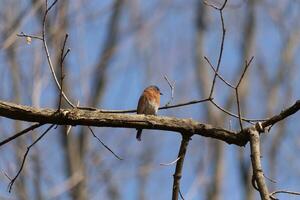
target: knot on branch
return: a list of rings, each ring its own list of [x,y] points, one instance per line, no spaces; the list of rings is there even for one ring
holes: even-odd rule
[[[264,130],[264,128],[262,125],[262,122],[257,122],[255,125],[255,129],[260,133],[266,132]]]
[[[181,179],[182,175],[180,174],[175,174],[177,173],[173,174],[173,178],[179,180],[177,179]]]
[[[68,118],[71,112],[70,110],[59,109],[57,110],[52,114],[55,116],[57,116],[63,120],[64,119]]]

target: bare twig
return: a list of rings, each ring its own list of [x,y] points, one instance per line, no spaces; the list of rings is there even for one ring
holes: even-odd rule
[[[212,100],[211,101],[216,107],[225,113],[231,116],[239,119],[239,122],[241,130],[243,130],[242,121],[253,122],[252,120],[248,120],[244,118],[241,117],[241,112],[239,100],[238,88],[247,70],[247,69],[251,63],[254,57],[252,57],[248,63],[246,60],[246,64],[242,74],[237,84],[237,86],[234,86],[224,79],[213,66],[207,57],[204,57],[204,58],[208,63],[209,65],[213,70],[215,74],[216,75],[229,87],[235,90],[236,99],[237,103],[238,112],[238,116],[230,112],[219,106]],[[262,120],[257,120],[260,121]]]
[[[212,64],[206,56],[204,56],[204,58],[212,69],[217,76],[228,86],[233,89],[235,88],[235,87],[223,78],[215,69]]]
[[[40,36],[29,35],[22,32],[16,36],[23,37],[27,37],[37,39],[42,41],[43,42],[43,46],[46,54],[48,64],[52,75],[58,88],[61,93],[62,96],[73,109],[75,107],[62,90],[62,87],[58,81],[57,77],[56,76],[52,62],[48,48],[47,42],[46,39],[46,22],[47,16],[49,12],[54,6],[57,2],[59,0],[55,0],[48,8],[48,0],[46,0],[46,10],[43,17],[42,23],[43,25],[42,30],[42,34],[41,38]],[[64,60],[67,54],[69,53],[70,49],[68,49],[66,53],[61,56],[61,60]],[[64,44],[65,45],[66,40],[67,36],[66,36]],[[59,103],[59,107],[60,109],[60,105]],[[61,82],[62,84],[62,81]],[[60,101],[61,103],[61,100]]]
[[[48,0],[46,0],[46,15],[48,13],[57,2],[59,0],[55,0],[48,8]]]
[[[182,193],[181,192],[180,187],[179,189],[179,194],[181,198],[181,200],[185,200]]]
[[[264,177],[268,180],[273,183],[277,183],[277,181],[276,181],[273,179],[272,179],[264,174]]]
[[[160,165],[165,166],[169,166],[174,164],[182,157],[177,157],[174,161],[167,163],[160,163]]]
[[[57,0],[55,0],[48,8],[48,0],[46,0],[46,10],[43,19],[42,37],[43,45],[46,55],[49,67],[52,75],[59,90],[62,90],[60,85],[56,76],[52,62],[48,48],[47,42],[46,39],[46,21],[48,13],[51,9],[57,2]],[[69,105],[73,108],[75,107],[72,102],[68,99],[64,92],[62,91],[62,95]]]
[[[212,100],[211,98],[208,98],[204,99],[191,101],[184,103],[174,105],[168,106],[164,106],[159,108],[159,110],[168,109],[172,108],[181,107],[189,105],[201,103],[206,102]]]
[[[241,115],[241,111],[239,99],[239,92],[238,94],[239,87],[247,70],[251,63],[254,57],[252,55],[252,57],[249,62],[245,61],[245,67],[241,76],[235,88],[234,88],[235,90],[236,98],[238,113],[238,117],[241,131],[243,130],[242,119]]]
[[[212,4],[211,4],[207,1],[203,1],[204,4],[213,8],[217,10],[221,11],[225,8],[227,1],[228,0],[225,0],[221,7],[219,8],[216,6]]]
[[[39,40],[41,40],[42,42],[43,38],[42,37],[34,35],[30,35],[23,33],[25,32],[20,32],[22,33],[16,35],[19,37],[26,37],[27,39],[27,37]]]
[[[266,185],[263,173],[260,157],[261,157],[260,150],[260,142],[259,133],[255,128],[251,128],[252,129],[249,129],[250,144],[251,156],[251,160],[253,172],[253,179],[252,183],[256,182],[258,187],[259,192],[262,200],[268,200],[270,199],[268,189]]]
[[[276,194],[283,193],[285,194],[298,195],[299,197],[300,193],[300,192],[289,191],[283,190],[278,190],[276,191],[275,191],[271,193],[270,194],[270,198],[275,200],[276,199],[276,200],[278,199],[273,196]]]
[[[47,132],[48,133],[54,126],[54,124],[51,125],[45,130],[43,134],[36,139],[32,144],[28,146],[26,151],[23,157],[23,158],[20,168],[14,178],[9,178],[10,180],[10,182],[8,186],[9,193],[11,192],[13,185],[16,180],[22,171],[23,168],[28,154],[31,148],[45,136]]]
[[[97,111],[101,112],[102,113],[136,113],[136,109],[124,110],[109,110],[99,109],[91,107],[75,107],[82,110]],[[206,102],[212,100],[208,98],[204,99],[198,100],[195,100],[183,103],[181,103],[169,106],[164,106],[159,108],[159,110],[168,109],[172,108],[181,107],[189,105],[201,103]]]
[[[235,89],[235,93],[237,105],[238,113],[238,118],[241,132],[243,130],[242,119],[241,115],[241,111],[239,99],[238,87],[236,88]]]
[[[96,136],[91,127],[88,126],[88,128],[92,134],[104,147],[114,155],[117,159],[122,160],[124,159],[120,157],[111,150],[108,146],[103,143],[105,142],[102,142],[100,138]]]
[[[164,77],[168,84],[171,90],[171,97],[169,101],[167,102],[165,106],[169,106],[172,101],[174,97],[174,88],[175,90],[174,84],[172,85],[169,80],[167,76],[165,74]]]
[[[176,166],[175,172],[173,176],[174,179],[173,184],[172,200],[178,200],[178,197],[180,189],[180,180],[182,176],[182,170],[185,157],[187,148],[189,143],[190,137],[190,135],[186,134],[182,134],[182,139],[178,155],[179,160],[177,161]]]
[[[211,98],[210,102],[223,112],[231,116],[239,119],[239,123],[240,125],[241,131],[243,130],[242,121],[246,121],[250,123],[254,121],[250,120],[245,120],[245,119],[241,117],[241,110],[239,100],[238,88],[246,72],[246,71],[250,64],[253,59],[253,56],[248,63],[246,62],[245,68],[240,78],[236,87],[235,87],[227,81],[219,74],[219,70],[223,52],[225,37],[226,32],[223,15],[223,10],[226,6],[227,0],[225,0],[221,7],[219,8],[214,5],[210,4],[206,1],[203,2],[204,4],[209,6],[219,11],[221,22],[222,32],[222,36],[220,50],[217,64],[217,68],[215,69],[207,57],[203,58],[208,62],[209,66],[213,69],[214,73],[214,76],[210,92],[209,98]],[[212,98],[215,85],[217,76],[218,77],[226,84],[226,85],[235,90],[236,99],[237,103],[238,111],[238,115],[236,115],[230,112],[219,106],[214,102]]]
[[[245,63],[245,67],[241,76],[237,84],[236,88],[239,87],[240,84],[243,79],[244,76],[247,70],[254,58],[254,56],[253,55],[249,61],[248,63],[246,59]]]
[[[218,71],[219,71],[220,66],[223,52],[225,37],[226,32],[224,23],[223,14],[223,9],[225,8],[227,1],[228,0],[225,0],[221,8],[218,8],[208,4],[206,3],[208,2],[204,1],[205,4],[210,6],[218,10],[219,10],[220,18],[221,20],[222,36],[220,48],[218,60],[216,70],[216,72],[214,76],[212,84],[210,93],[209,98],[212,98],[215,85]]]
[[[229,115],[238,119],[239,117],[239,116],[225,109],[218,105],[215,101],[211,100],[210,102],[214,105],[216,106],[216,108],[220,109],[220,110]],[[268,120],[266,119],[250,119],[241,117],[242,120],[249,123],[254,124],[253,122],[260,122]]]
[[[68,34],[66,34],[65,37],[63,44],[63,46],[61,50],[60,63],[60,87],[59,102],[58,111],[60,111],[62,100],[63,86],[64,75],[63,68],[63,63],[67,54],[68,54],[69,50],[70,49],[68,49],[65,54],[65,46],[68,38]]]
[[[28,132],[33,130],[45,124],[42,123],[37,123],[33,125],[12,136],[0,142],[0,147],[5,144],[25,134]]]

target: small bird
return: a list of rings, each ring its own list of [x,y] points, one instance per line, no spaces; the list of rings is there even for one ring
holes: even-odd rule
[[[148,86],[150,87],[145,88],[142,94],[139,99],[137,109],[137,114],[153,115],[157,115],[156,114],[160,105],[160,95],[163,95],[158,87],[154,85]],[[142,129],[137,129],[136,139],[139,141],[141,141],[141,139]]]

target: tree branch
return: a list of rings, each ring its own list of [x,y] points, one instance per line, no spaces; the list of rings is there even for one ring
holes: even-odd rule
[[[279,200],[273,196],[276,194],[281,194],[279,193],[294,195],[300,196],[300,192],[291,191],[281,190],[277,190],[279,191],[275,191],[271,193],[270,194],[270,198],[272,199]]]
[[[57,2],[57,0],[55,0],[48,8],[48,0],[46,0],[46,10],[44,14],[42,22],[43,22],[42,33],[42,39],[43,45],[47,60],[50,70],[55,82],[58,89],[62,94],[62,95],[66,101],[70,106],[74,108],[75,107],[62,90],[62,89],[61,85],[60,85],[55,73],[54,68],[50,55],[47,43],[46,32],[46,22],[47,16],[49,12],[54,6]]]
[[[190,119],[182,119],[169,117],[157,116],[134,115],[114,113],[104,113],[100,110],[97,109],[92,111],[88,110],[72,109],[61,109],[59,113],[54,109],[39,109],[27,106],[20,105],[8,102],[0,101],[0,116],[12,119],[30,122],[37,122],[41,124],[47,124],[70,125],[74,126],[79,125],[87,126],[106,127],[138,128],[145,129],[164,130],[177,132],[194,134],[217,139],[225,142],[229,144],[234,144],[240,146],[245,146],[249,140],[248,134],[246,133],[249,128],[245,128],[238,133],[221,128],[206,124]],[[266,122],[259,123],[262,128],[265,128],[278,122],[297,112],[300,108],[300,99],[295,104],[283,111],[279,114],[269,118]],[[17,135],[12,140],[18,137]],[[25,133],[19,134],[21,135],[26,134]]]
[[[249,131],[250,144],[251,156],[251,160],[253,171],[253,180],[254,186],[256,182],[257,184],[257,188],[260,194],[262,200],[270,200],[268,189],[266,184],[265,181],[263,172],[260,157],[261,157],[260,150],[260,143],[259,132],[254,128],[250,128]]]
[[[272,117],[271,117],[267,120],[261,124],[263,128],[268,128],[266,127],[271,126],[284,119],[292,115],[298,111],[299,111],[300,107],[300,100],[297,100],[294,105],[293,105],[286,109],[282,111],[281,112],[281,113]]]
[[[182,134],[182,139],[178,155],[179,160],[177,161],[176,166],[175,172],[173,176],[174,177],[173,186],[172,200],[178,200],[179,195],[180,191],[180,180],[182,176],[182,172],[184,160],[185,158],[186,152],[189,142],[191,135],[187,134]]]
[[[55,109],[39,109],[27,106],[17,105],[17,104],[0,101],[0,116],[18,120],[24,121],[64,125],[73,125],[71,126],[80,125],[86,126],[107,127],[138,128],[145,129],[163,130],[172,131],[180,133],[189,133],[217,139],[224,141],[229,144],[235,144],[239,146],[244,146],[249,141],[247,135],[243,132],[237,133],[224,129],[212,126],[213,125],[206,124],[190,119],[183,119],[160,116],[150,116],[130,114],[103,113],[100,111],[90,111],[75,109],[63,109],[59,112]]]
[[[213,97],[213,93],[215,86],[217,75],[217,74],[219,70],[222,58],[224,46],[225,37],[226,31],[224,23],[223,14],[223,9],[225,8],[227,1],[228,0],[225,0],[221,8],[215,8],[220,11],[219,12],[221,21],[222,35],[222,37],[221,42],[219,55],[216,70],[216,72],[214,76],[210,92],[209,98],[211,98]],[[206,3],[205,1],[204,3]]]
[[[52,129],[54,125],[50,125],[46,130],[47,131],[44,131],[42,135],[37,138],[32,144],[28,146],[26,151],[23,157],[23,159],[20,167],[17,173],[14,178],[10,179],[10,182],[8,186],[9,193],[10,193],[14,184],[14,183],[22,171],[27,157],[30,150],[34,145],[38,142]]]
[[[38,123],[36,124],[35,124],[21,131],[6,139],[0,142],[0,147],[9,142],[29,132],[30,131],[31,131],[43,125],[44,124]]]
[[[92,134],[94,138],[95,137],[108,151],[109,151],[119,160],[123,160],[123,158],[122,158],[115,153],[114,152],[114,151],[109,148],[100,138],[96,136],[96,135],[91,127],[88,127],[88,128]]]

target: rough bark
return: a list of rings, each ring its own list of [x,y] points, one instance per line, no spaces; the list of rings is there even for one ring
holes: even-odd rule
[[[99,111],[92,111],[73,109],[61,109],[60,114],[54,109],[39,109],[26,106],[0,101],[0,116],[6,117],[12,119],[33,122],[46,123],[62,125],[70,125],[75,126],[77,125],[103,127],[113,127],[134,128],[149,129],[173,131],[181,133],[181,132],[205,136],[218,139],[224,141],[229,144],[235,144],[239,146],[244,146],[248,141],[247,135],[243,132],[237,133],[221,128],[206,124],[190,119],[182,119],[169,117],[157,116],[134,115],[124,114],[102,113]]]

